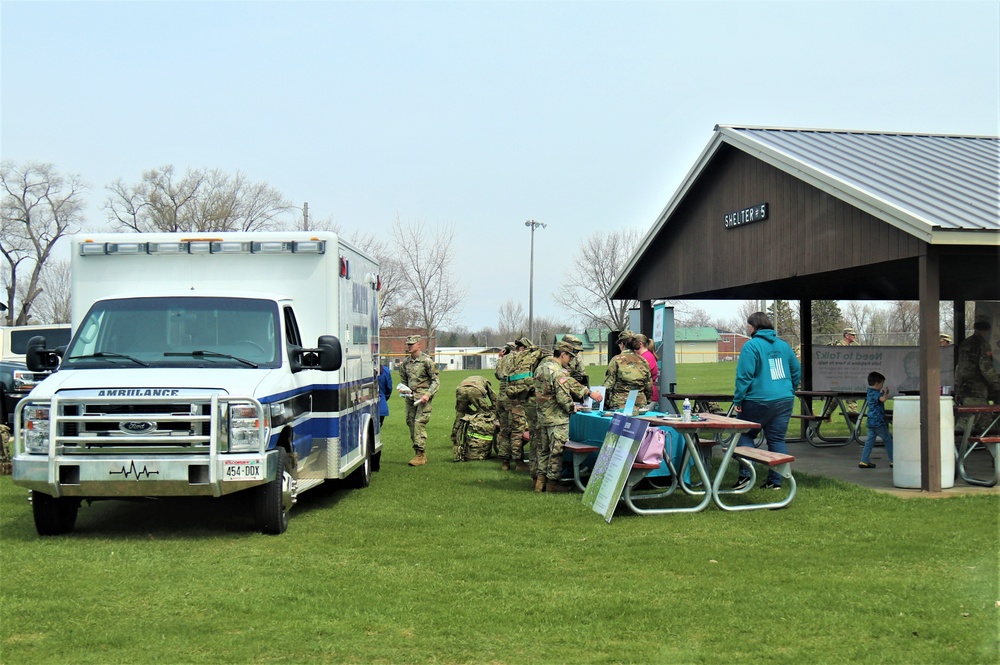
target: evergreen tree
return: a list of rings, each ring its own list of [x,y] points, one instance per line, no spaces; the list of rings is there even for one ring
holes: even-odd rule
[[[768,315],[774,325],[779,336],[794,348],[798,346],[800,342],[799,323],[796,311],[787,300],[774,300],[768,309]]]
[[[826,300],[818,300],[812,302],[812,333],[815,338],[820,335],[834,335],[838,340],[842,327],[842,315],[840,307],[836,301]]]

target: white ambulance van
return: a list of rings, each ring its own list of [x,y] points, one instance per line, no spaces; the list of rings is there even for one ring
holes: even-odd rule
[[[36,529],[43,536],[72,531],[82,501],[139,497],[218,496],[251,491],[254,523],[262,533],[283,534],[297,494],[331,479],[342,479],[355,488],[367,487],[381,457],[378,410],[378,265],[375,259],[329,233],[300,232],[84,234],[72,238],[71,293],[73,338],[63,351],[37,336],[29,345],[26,360],[32,369],[57,369],[18,404],[15,414],[13,481],[29,489]]]

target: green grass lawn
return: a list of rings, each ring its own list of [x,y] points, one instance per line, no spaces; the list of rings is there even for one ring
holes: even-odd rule
[[[301,495],[286,535],[254,534],[246,505],[238,496],[220,500],[134,503],[105,502],[83,507],[73,535],[45,539],[36,536],[25,491],[0,477],[0,663],[16,663],[841,663],[996,663],[998,659],[998,501],[996,494],[908,500],[825,479],[800,475],[798,496],[787,510],[728,513],[712,508],[697,514],[636,516],[620,509],[610,524],[580,504],[580,494],[535,494],[526,475],[500,471],[497,461],[453,463],[449,438],[456,385],[471,372],[445,372],[431,421],[427,466],[412,469],[400,398],[391,399],[382,467],[367,490],[345,490],[327,485]],[[679,390],[730,391],[734,366],[679,366]]]

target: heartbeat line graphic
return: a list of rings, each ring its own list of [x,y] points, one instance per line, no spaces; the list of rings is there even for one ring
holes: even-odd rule
[[[133,461],[128,469],[123,466],[120,471],[115,471],[109,472],[109,475],[122,475],[127,480],[133,473],[137,481],[144,475],[149,478],[152,475],[158,475],[159,471],[151,471],[144,465],[141,471],[137,469]]]

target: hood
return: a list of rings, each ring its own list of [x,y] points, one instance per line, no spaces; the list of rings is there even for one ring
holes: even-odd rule
[[[144,368],[134,369],[109,368],[88,370],[62,370],[54,372],[32,390],[31,397],[47,398],[58,392],[103,390],[178,389],[187,395],[217,393],[232,395],[255,395],[259,387],[275,369],[213,369],[209,371],[187,368]]]
[[[773,344],[778,339],[776,331],[773,329],[762,329],[754,333],[753,337],[758,338],[769,343]]]

